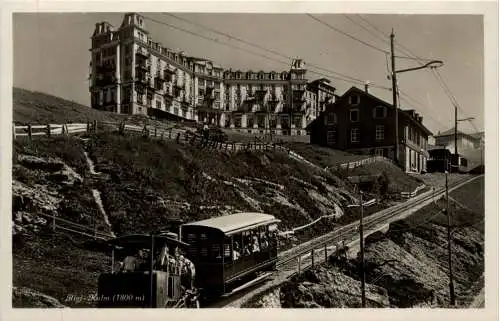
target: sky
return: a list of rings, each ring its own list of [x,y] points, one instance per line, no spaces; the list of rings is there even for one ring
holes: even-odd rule
[[[460,106],[458,118],[475,117],[474,124],[479,131],[484,129],[483,65],[484,61],[483,20],[481,15],[400,15],[314,14],[313,16],[333,27],[384,51],[390,51],[389,33],[394,29],[396,45],[396,70],[418,66],[419,62],[413,59],[404,58],[409,52],[421,58],[443,60],[445,65],[437,69]],[[363,84],[356,84],[333,78],[331,71],[389,88],[392,82],[387,78],[390,65],[389,55],[357,41],[317,21],[305,14],[197,13],[172,13],[175,15],[276,52],[287,57],[296,57],[304,60],[308,69],[307,79],[330,78],[339,95],[355,85],[363,89]],[[106,21],[119,28],[124,13],[14,13],[13,20],[14,67],[13,72],[14,86],[48,93],[87,105],[91,102],[88,87],[91,36],[97,22]],[[147,27],[153,39],[168,48],[181,50],[190,55],[208,58],[224,68],[259,71],[288,70],[291,61],[262,49],[246,45],[226,36],[162,13],[143,13]],[[398,82],[401,93],[412,98],[399,101],[402,109],[414,109],[424,116],[424,124],[435,134],[453,127],[454,113],[453,105],[431,70],[425,69],[398,74]],[[392,93],[388,90],[371,87],[369,92],[392,104]],[[459,122],[459,129],[465,132],[475,132],[474,126],[468,122]],[[218,41],[207,40],[186,32],[174,29],[158,22],[166,23]],[[225,43],[243,49],[238,50],[221,44]],[[313,74],[313,69],[325,75]],[[317,70],[310,65],[328,70]]]

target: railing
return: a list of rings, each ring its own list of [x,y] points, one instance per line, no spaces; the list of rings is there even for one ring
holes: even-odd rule
[[[307,269],[312,268],[318,263],[321,263],[324,253],[324,261],[328,261],[328,256],[332,249],[336,254],[342,253],[348,249],[345,243],[352,243],[352,238],[359,227],[359,220],[351,223],[310,241],[301,244],[289,250],[280,253],[277,268],[282,271],[294,271],[289,277],[299,274]],[[400,215],[405,212],[413,209],[419,205],[424,205],[445,193],[445,187],[418,195],[414,200],[410,200],[365,217],[364,227],[368,233],[365,233],[365,237],[368,237],[370,229],[376,228],[382,224],[390,223],[395,220],[399,219]],[[450,184],[450,189],[453,190],[477,178],[466,177]],[[367,202],[362,205],[366,206]]]
[[[93,227],[81,224],[55,216],[54,214],[52,215],[41,213],[36,214],[39,215],[51,221],[51,228],[53,232],[57,229],[87,237],[97,239],[106,240],[114,237],[110,234],[98,231],[95,222]]]

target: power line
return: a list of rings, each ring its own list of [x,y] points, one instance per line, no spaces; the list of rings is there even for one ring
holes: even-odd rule
[[[375,32],[373,31],[356,21],[348,15],[346,14],[343,15],[343,16],[350,21],[369,33],[382,42],[386,45],[388,44],[388,40],[386,38],[379,35]]]
[[[176,26],[163,21],[148,17],[144,18],[156,23],[167,26],[173,29],[185,32],[203,39],[215,42],[222,45],[254,55],[285,65],[289,66],[289,63],[252,51],[225,43],[213,38],[201,35],[193,31]],[[310,72],[321,76],[336,79],[348,83],[357,85],[364,84],[363,80],[359,79],[336,72],[328,69],[313,65],[308,64],[315,69],[326,71],[328,74],[319,71],[309,70]],[[253,44],[249,42],[227,34],[212,29],[212,31],[231,37],[238,40],[238,41],[253,45]],[[255,45],[255,46],[260,48],[269,52],[276,53],[275,51],[266,48],[261,46]],[[385,87],[380,85],[372,84],[372,87],[382,89],[388,89]],[[282,54],[279,54],[280,56],[293,59]],[[188,21],[187,19],[181,18],[186,21]],[[201,26],[201,24],[196,23],[196,24]]]
[[[416,104],[430,111],[432,111],[429,107],[424,104],[408,94],[401,90],[399,90],[401,95],[402,95],[401,100],[405,101],[406,102],[410,105],[414,105],[409,101],[411,101]],[[439,120],[430,115],[432,114],[430,112],[427,116],[428,118],[433,120],[436,123],[440,125],[444,128],[448,127]]]
[[[238,41],[247,45],[255,47],[286,59],[293,60],[293,58],[284,54],[280,53],[275,50],[264,47],[260,45],[229,34],[196,22],[194,22],[188,19],[180,17],[176,15],[168,13],[163,13],[163,15],[169,16],[177,19],[194,25],[213,32],[224,36],[230,39]],[[364,83],[364,81],[332,70],[321,67],[311,63],[308,63],[308,65],[316,69],[328,72],[337,75],[346,79],[352,80],[360,84]]]
[[[377,31],[385,37],[389,37],[389,34],[387,34],[387,35],[376,26],[373,24],[366,18],[359,14],[357,14],[357,16],[369,25],[374,29]]]
[[[306,14],[314,20],[324,25],[333,30],[338,32],[351,39],[356,41],[369,47],[385,54],[389,54],[389,51],[381,49],[356,37],[349,34],[343,31],[338,28],[331,25],[317,18],[310,14]]]

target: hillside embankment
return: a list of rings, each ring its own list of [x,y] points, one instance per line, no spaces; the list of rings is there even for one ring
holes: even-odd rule
[[[288,157],[286,153],[241,151],[237,153],[216,152],[173,141],[152,140],[133,135],[112,133],[97,133],[84,141],[74,136],[35,137],[33,141],[19,136],[13,143],[13,205],[12,212],[14,305],[19,306],[88,306],[89,302],[67,299],[76,296],[86,297],[96,292],[98,274],[109,270],[110,256],[89,247],[86,242],[90,238],[61,229],[68,228],[60,219],[86,227],[90,236],[96,233],[119,235],[156,230],[166,225],[172,220],[190,221],[242,211],[258,211],[270,213],[283,220],[280,229],[284,231],[322,219],[288,239],[282,239],[281,248],[286,248],[356,219],[357,215],[346,207],[358,200],[352,185],[336,172],[323,171]],[[51,95],[14,88],[14,120],[16,124],[58,124],[91,120],[131,123],[138,125],[166,125],[162,121],[98,111]],[[375,188],[367,191],[366,197],[378,199],[378,204],[367,209],[368,214],[392,204],[391,193],[406,189],[402,185],[392,184],[393,176],[388,174],[385,191]],[[314,146],[305,157],[321,168],[326,167],[314,157]],[[405,179],[405,184],[417,184],[418,180],[399,172]],[[332,155],[323,154],[318,159],[335,159]]]
[[[367,307],[449,307],[450,297],[447,253],[447,218],[442,210],[446,205],[443,199],[424,207],[406,219],[392,223],[386,232],[377,232],[368,237],[365,244],[365,277],[367,284]],[[341,257],[330,257],[330,262],[293,277],[281,286],[261,296],[252,299],[245,307],[324,307],[331,308],[360,306],[360,262],[359,255],[353,258]],[[480,205],[481,195],[484,195],[484,179],[480,178],[451,193],[451,196],[458,199],[468,194],[468,201],[451,206],[452,238],[452,264],[457,307],[469,307],[484,286],[484,209]]]

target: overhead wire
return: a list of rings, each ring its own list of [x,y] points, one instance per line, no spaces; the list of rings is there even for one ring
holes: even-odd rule
[[[377,47],[350,34],[345,32],[338,28],[329,24],[314,16],[310,14],[307,14],[309,17],[316,21],[337,32],[342,34],[347,37],[360,43],[366,46],[383,53],[385,54],[389,53],[389,51],[381,49],[382,48]]]
[[[454,106],[456,105],[459,110],[465,115],[465,112],[458,102],[458,101],[449,88],[440,73],[436,68],[431,68],[429,71],[438,81],[441,87],[450,100]],[[427,62],[433,59],[424,58],[420,57],[407,47],[401,43],[395,40],[395,44],[398,50],[408,55],[409,56],[395,56],[396,58],[407,59],[418,61],[422,66]],[[368,24],[375,30],[379,32],[381,35],[385,36],[385,33],[372,23],[366,18],[360,15],[357,16],[361,19]],[[476,126],[472,120],[468,120],[476,132],[480,132]]]
[[[164,25],[176,30],[182,31],[201,38],[218,43],[219,44],[254,55],[289,66],[289,62],[286,62],[272,58],[268,56],[226,43],[210,37],[205,36],[184,28],[179,27],[175,25],[149,17],[144,17],[147,19],[156,23]],[[217,30],[175,15],[171,14],[165,14],[193,24],[235,40],[260,49],[291,60],[292,58],[283,54],[279,53],[274,50],[267,48]],[[309,64],[313,68],[327,72],[328,74],[312,70],[308,70],[312,73],[357,85],[364,84],[363,80],[333,71],[332,70],[317,66],[313,64]],[[377,88],[385,89],[385,87],[374,84],[373,86]]]

